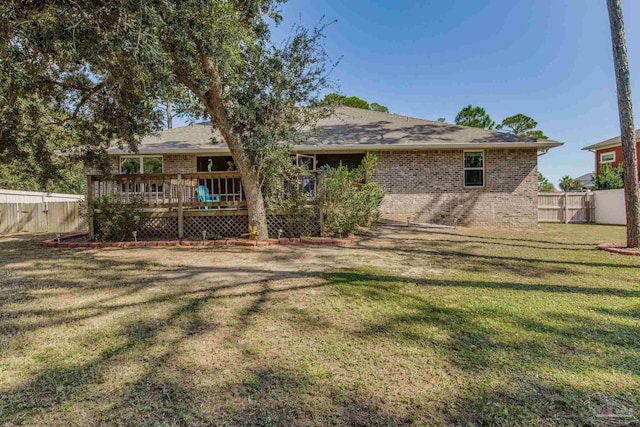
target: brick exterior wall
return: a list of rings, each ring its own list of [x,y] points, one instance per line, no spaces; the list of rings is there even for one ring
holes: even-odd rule
[[[492,225],[520,227],[534,227],[537,223],[537,151],[533,149],[523,150],[485,150],[485,188],[464,188],[463,150],[414,151],[402,152],[378,152],[378,167],[373,179],[386,189],[386,193],[382,208],[382,218],[391,220],[435,223],[441,224],[482,225]],[[196,156],[192,154],[165,154],[164,159],[164,173],[185,173],[196,172]],[[113,157],[112,172],[119,173],[119,157]],[[95,172],[87,169],[86,173]]]
[[[183,173],[194,173],[197,171],[196,166],[196,155],[190,154],[168,154],[163,156],[164,168],[164,173],[174,174]]]
[[[463,150],[445,151],[397,152],[378,153],[378,167],[373,179],[387,190],[382,208],[383,218],[394,220],[446,224],[481,225],[494,225],[520,227],[534,227],[537,223],[537,150],[485,150],[485,188],[464,188]]]

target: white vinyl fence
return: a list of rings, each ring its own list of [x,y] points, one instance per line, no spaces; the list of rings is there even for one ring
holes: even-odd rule
[[[595,222],[601,224],[622,225],[626,225],[626,215],[624,195],[624,189],[615,189],[613,190],[602,190],[594,191],[595,207]]]

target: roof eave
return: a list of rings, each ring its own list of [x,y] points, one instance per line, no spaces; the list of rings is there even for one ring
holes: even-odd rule
[[[557,147],[564,144],[560,142],[548,142],[496,143],[487,144],[475,143],[450,143],[418,144],[403,144],[399,145],[379,144],[358,144],[324,145],[296,145],[292,146],[292,151],[296,152],[313,151],[334,151],[338,152],[343,151],[414,151],[441,150],[464,149],[526,149],[530,148],[543,149],[547,149]]]
[[[602,143],[595,144],[585,147],[584,147],[580,150],[590,151],[594,150],[598,150],[610,148],[613,148],[621,145],[621,142],[615,142],[613,143],[605,144],[601,145]]]
[[[388,151],[416,151],[466,149],[530,149],[534,148],[540,150],[554,148],[563,145],[561,142],[549,141],[547,142],[511,142],[486,144],[476,143],[445,143],[423,144],[403,144],[399,145],[381,144],[346,144],[324,145],[304,145],[300,144],[291,146],[292,152],[358,152],[369,151],[373,152]],[[146,149],[142,147],[136,154],[126,150],[114,149],[108,151],[108,155],[161,154],[229,154],[228,147],[210,147],[159,149]]]

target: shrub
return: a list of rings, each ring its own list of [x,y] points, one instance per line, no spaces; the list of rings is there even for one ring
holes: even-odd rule
[[[140,211],[142,204],[142,199],[134,199],[127,203],[122,200],[120,196],[113,194],[108,194],[99,199],[92,200],[89,206],[91,212],[92,210],[94,220],[98,225],[96,228],[96,239],[103,241],[121,241],[132,237],[132,233],[138,228],[141,216]]]
[[[356,231],[358,227],[370,227],[378,221],[380,214],[380,207],[385,191],[373,182],[362,183],[374,173],[377,162],[377,157],[370,153],[365,156],[358,169],[350,170],[341,164],[337,168],[323,167],[318,190],[318,202],[320,214],[323,215],[325,232],[329,234],[346,234]]]
[[[600,169],[600,173],[596,176],[595,181],[595,189],[597,190],[616,189],[624,187],[623,175],[623,171],[622,164],[614,167],[607,165],[603,165]]]
[[[285,152],[285,156],[274,155],[270,158],[270,162],[264,167],[262,172],[265,177],[263,185],[263,193],[269,211],[282,215],[282,236],[278,233],[269,237],[300,237],[301,231],[307,229],[308,224],[318,222],[318,211],[314,191],[310,191],[302,185],[304,179],[312,179],[315,175],[304,165],[298,165],[291,161],[290,153]]]

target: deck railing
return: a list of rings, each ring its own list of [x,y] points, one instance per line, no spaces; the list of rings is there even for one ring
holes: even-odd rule
[[[207,173],[173,174],[144,174],[138,175],[132,174],[114,175],[110,177],[104,177],[93,175],[88,176],[88,195],[90,199],[98,199],[108,194],[118,195],[125,202],[131,202],[135,200],[140,200],[150,208],[176,208],[180,207],[184,209],[203,208],[227,208],[241,209],[246,207],[246,201],[239,172],[209,172]]]
[[[193,218],[218,216],[222,217],[247,215],[247,203],[239,172],[209,172],[205,173],[171,174],[126,174],[107,177],[92,175],[87,175],[87,201],[90,202],[111,194],[119,196],[126,204],[140,199],[144,207],[144,214],[166,219],[175,219],[177,223],[178,237],[182,238],[194,223]],[[318,174],[311,172],[298,183],[310,199],[316,198]],[[89,219],[90,238],[95,237],[95,220]],[[88,211],[91,219],[93,215],[90,207]]]

